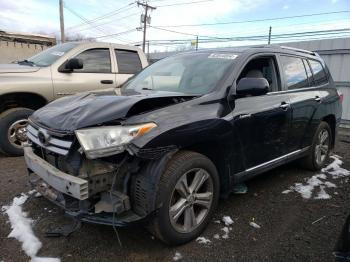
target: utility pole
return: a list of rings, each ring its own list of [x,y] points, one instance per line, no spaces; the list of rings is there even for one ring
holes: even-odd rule
[[[268,41],[268,45],[270,45],[271,41],[271,34],[272,28],[270,25],[269,30],[269,34]]]
[[[59,0],[59,9],[60,19],[60,23],[61,39],[61,43],[64,43],[65,41],[64,23],[64,16],[63,11],[64,7],[63,4],[63,0]]]
[[[146,32],[147,24],[150,24],[150,16],[148,16],[148,10],[155,10],[156,8],[149,5],[148,5],[147,1],[146,3],[142,3],[138,1],[137,4],[139,6],[143,6],[145,9],[145,15],[141,16],[141,21],[143,24],[143,38],[142,49],[145,53],[146,36]]]
[[[198,49],[198,36],[196,36],[196,52]]]

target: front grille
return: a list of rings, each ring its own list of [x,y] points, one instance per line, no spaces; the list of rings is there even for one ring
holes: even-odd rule
[[[43,148],[49,151],[65,156],[67,155],[73,143],[73,141],[67,140],[65,140],[60,137],[56,136],[45,129],[39,128],[34,127],[34,126],[29,124],[27,127],[27,136],[30,141]]]

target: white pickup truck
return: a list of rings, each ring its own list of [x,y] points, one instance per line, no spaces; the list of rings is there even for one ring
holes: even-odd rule
[[[49,102],[60,97],[86,91],[116,87],[122,85],[126,80],[146,67],[148,63],[145,55],[139,48],[131,46],[107,43],[91,42],[69,42],[48,49],[28,59],[11,64],[0,64],[0,150],[7,155],[15,156],[23,154],[22,145],[27,139],[26,134],[27,117],[35,110],[43,106]]]

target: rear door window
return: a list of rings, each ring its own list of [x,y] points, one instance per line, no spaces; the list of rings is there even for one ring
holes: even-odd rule
[[[314,81],[315,85],[319,85],[326,84],[328,81],[325,71],[322,65],[319,61],[313,60],[309,59],[310,64],[313,74]]]
[[[140,72],[142,69],[142,65],[137,51],[126,50],[116,49],[115,52],[117,61],[118,69],[118,73],[123,74],[134,74]]]
[[[283,67],[284,78],[288,89],[297,89],[302,88],[309,87],[309,84],[307,75],[302,59],[297,57],[285,56],[281,56],[282,67]]]
[[[96,49],[91,49],[84,51],[83,52],[76,56],[76,58],[81,59],[82,59],[83,63],[83,67],[82,69],[74,70],[74,72],[93,73],[111,73],[111,67],[110,52],[108,48],[100,48]]]

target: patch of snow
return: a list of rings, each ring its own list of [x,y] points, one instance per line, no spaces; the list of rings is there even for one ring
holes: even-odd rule
[[[293,192],[300,193],[303,198],[308,199],[312,197],[315,188],[320,188],[319,193],[313,199],[328,199],[332,197],[326,192],[325,188],[336,188],[337,186],[333,183],[329,181],[323,181],[330,178],[335,179],[342,178],[350,175],[350,171],[340,167],[343,163],[339,156],[334,155],[330,157],[335,160],[326,167],[321,170],[323,173],[315,175],[308,179],[303,183],[296,183],[288,189],[283,191],[282,194],[287,194]]]
[[[42,194],[38,192],[34,195],[36,198],[43,196],[42,195]]]
[[[326,192],[324,189],[324,186],[320,186],[320,190],[318,194],[315,198],[316,199],[329,199],[332,197],[327,193]]]
[[[33,222],[33,220],[27,217],[27,213],[22,210],[22,205],[28,200],[28,195],[22,193],[21,196],[14,198],[12,204],[9,206],[3,206],[2,209],[8,216],[11,227],[12,230],[8,236],[10,238],[15,238],[22,243],[22,248],[26,254],[30,257],[32,262],[58,262],[61,260],[57,258],[53,258],[37,257],[36,255],[42,246],[42,244],[39,239],[35,236],[31,226]]]
[[[208,239],[204,237],[199,237],[195,240],[200,244],[207,244],[211,243],[211,240]]]
[[[214,237],[216,239],[220,239],[220,235],[218,234],[214,234],[213,238]]]
[[[183,258],[183,256],[181,255],[182,254],[176,251],[175,254],[175,256],[173,258],[174,261],[177,261]]]
[[[326,167],[321,170],[323,172],[330,174],[334,180],[335,179],[350,176],[350,171],[343,168],[341,166],[343,163],[343,161],[339,159],[341,158],[334,156],[332,156],[330,157],[334,159],[334,161]]]
[[[231,218],[230,216],[224,216],[222,219],[222,220],[226,226],[228,226],[234,223],[234,222]]]
[[[219,220],[215,220],[214,223],[220,224],[222,222]]]
[[[62,261],[58,258],[44,257],[43,257],[35,257],[31,259],[31,262],[59,262]]]
[[[224,234],[222,236],[223,239],[228,239],[229,237],[229,228],[227,227],[225,227],[220,230],[224,231]]]
[[[31,195],[37,192],[34,188],[33,190],[28,191],[27,195],[28,194]]]
[[[262,227],[256,223],[252,221],[252,222],[249,223],[249,225],[257,229],[260,229]]]

